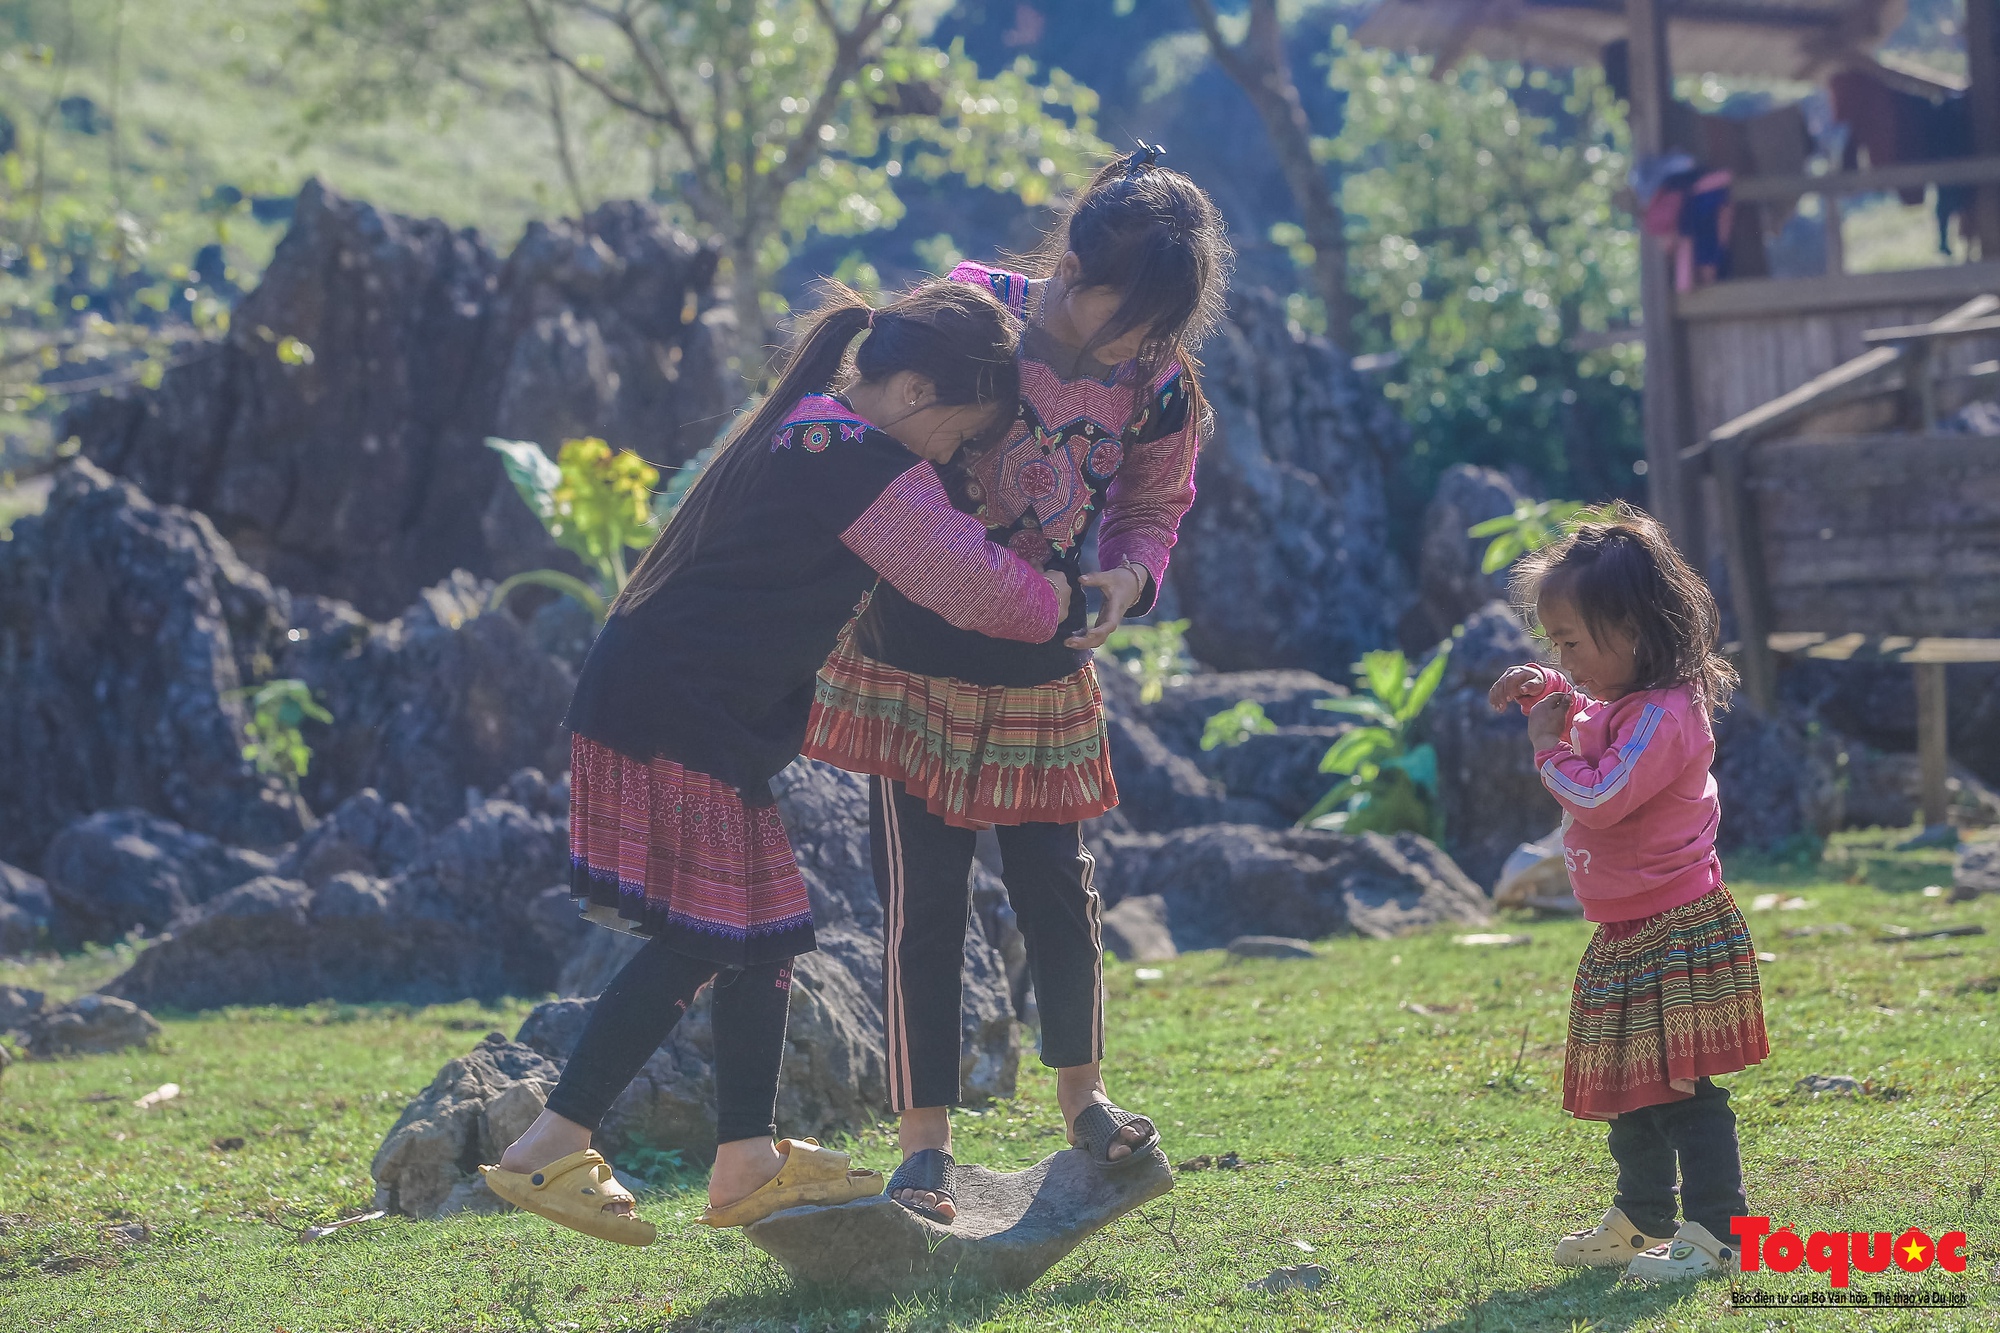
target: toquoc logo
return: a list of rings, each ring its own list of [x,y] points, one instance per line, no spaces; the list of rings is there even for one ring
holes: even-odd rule
[[[1729,1227],[1740,1243],[1740,1272],[1758,1272],[1762,1266],[1783,1274],[1797,1270],[1803,1263],[1813,1271],[1826,1274],[1834,1288],[1847,1288],[1851,1269],[1866,1273],[1883,1273],[1892,1266],[1915,1275],[1936,1267],[1948,1273],[1963,1273],[1967,1267],[1967,1234],[1963,1231],[1944,1232],[1935,1239],[1914,1225],[1896,1237],[1887,1232],[1814,1231],[1804,1239],[1787,1227],[1772,1228],[1769,1216],[1732,1217]]]

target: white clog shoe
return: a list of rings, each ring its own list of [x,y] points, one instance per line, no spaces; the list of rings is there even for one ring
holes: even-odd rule
[[[1569,1267],[1624,1267],[1647,1249],[1669,1243],[1670,1238],[1648,1235],[1635,1226],[1618,1207],[1610,1207],[1595,1228],[1566,1235],[1554,1244],[1554,1263]]]
[[[1675,1281],[1727,1274],[1736,1261],[1738,1252],[1734,1245],[1722,1242],[1700,1224],[1689,1222],[1681,1225],[1672,1241],[1648,1249],[1632,1259],[1624,1276],[1632,1281],[1651,1282]]]

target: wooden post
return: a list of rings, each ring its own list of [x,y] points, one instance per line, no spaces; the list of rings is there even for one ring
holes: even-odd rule
[[[1769,645],[1771,617],[1764,575],[1764,554],[1757,529],[1754,508],[1743,477],[1743,445],[1733,438],[1712,443],[1711,450],[1722,533],[1730,575],[1729,584],[1740,644],[1739,665],[1745,691],[1754,707],[1768,715],[1775,705],[1776,659]]]
[[[1914,665],[1916,676],[1918,744],[1920,762],[1922,815],[1925,828],[1935,828],[1948,823],[1948,796],[1947,791],[1948,749],[1946,669],[1942,663],[1925,662]]]
[[[1996,28],[2000,28],[2000,0],[1966,0],[1966,35],[1973,151],[1980,155],[2000,153],[2000,50],[1996,50]],[[2000,188],[1985,185],[1976,192],[1972,221],[1982,260],[2000,260]]]
[[[1641,293],[1646,383],[1642,407],[1647,469],[1648,508],[1685,547],[1687,537],[1679,453],[1688,440],[1686,358],[1666,258],[1641,236]],[[1667,112],[1673,96],[1663,0],[1626,0],[1630,95],[1630,121],[1634,155],[1640,159],[1659,154],[1665,147]],[[1689,551],[1698,561],[1701,553]]]

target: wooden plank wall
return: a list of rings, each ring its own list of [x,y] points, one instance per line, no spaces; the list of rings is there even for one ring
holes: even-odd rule
[[[1977,637],[2000,633],[2000,438],[1959,435],[1879,435],[1795,438],[1761,443],[1747,450],[1745,483],[1762,544],[1773,630],[1882,635]]]
[[[1861,339],[1867,330],[1931,321],[1962,303],[1962,297],[1941,301],[1756,318],[1707,318],[1687,323],[1695,439],[1701,439],[1718,426],[1790,391],[1870,349]],[[2000,355],[2000,338],[1954,340],[1944,353],[1944,365],[1956,370]]]

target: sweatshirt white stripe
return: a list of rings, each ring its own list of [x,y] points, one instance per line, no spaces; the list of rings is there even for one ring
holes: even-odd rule
[[[1658,705],[1648,704],[1643,707],[1640,719],[1629,741],[1620,749],[1618,759],[1600,772],[1598,781],[1590,786],[1575,782],[1560,771],[1557,759],[1551,759],[1542,766],[1543,780],[1557,796],[1583,808],[1595,808],[1607,802],[1626,786],[1634,769],[1654,737],[1665,714]]]

